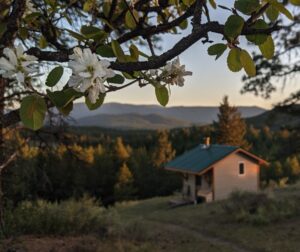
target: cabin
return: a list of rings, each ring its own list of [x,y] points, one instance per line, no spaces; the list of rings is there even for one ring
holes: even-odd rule
[[[260,189],[259,177],[260,171],[260,166],[267,165],[266,161],[247,151],[235,146],[209,144],[209,139],[207,139],[205,144],[201,144],[193,149],[190,150],[166,164],[165,169],[168,170],[180,173],[183,175],[183,190],[182,192],[184,200],[196,203],[203,202],[208,202],[225,199],[230,195],[232,191],[237,190],[254,192],[258,192]]]

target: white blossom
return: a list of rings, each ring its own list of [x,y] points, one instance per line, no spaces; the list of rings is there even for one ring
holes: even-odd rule
[[[179,86],[183,86],[185,81],[184,76],[192,75],[192,72],[188,71],[185,71],[185,65],[180,65],[180,61],[177,57],[174,61],[167,63],[168,64],[164,67],[162,75],[165,79],[165,82],[169,84],[174,84]]]
[[[150,69],[149,72],[150,76],[153,76],[158,75],[158,70],[156,69]]]
[[[115,76],[114,71],[108,67],[110,66],[110,62],[106,60],[100,60],[96,54],[91,52],[92,51],[88,48],[82,50],[78,47],[74,49],[74,54],[70,56],[71,61],[69,62],[69,66],[73,72],[71,77],[69,83],[75,90],[82,92],[88,92],[88,97],[91,102],[95,103],[98,98],[100,93],[106,93],[104,83],[107,79]]]
[[[188,71],[185,70],[185,65],[181,65],[180,62],[179,58],[177,58],[171,62],[168,62],[165,67],[164,67],[160,69],[151,69],[148,71],[144,73],[147,81],[148,80],[149,81],[155,85],[174,85],[183,86],[185,81],[185,76],[192,75],[192,72]]]
[[[30,74],[36,71],[36,70],[37,69],[32,66],[36,63],[37,58],[26,54],[21,44],[19,44],[16,49],[6,48],[2,51],[5,57],[1,57],[0,60],[0,73],[4,78],[8,78],[11,79],[16,78],[19,84],[20,83],[25,83],[25,78],[29,76],[29,74]]]

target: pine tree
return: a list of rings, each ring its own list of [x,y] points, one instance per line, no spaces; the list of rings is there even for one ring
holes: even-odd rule
[[[300,174],[300,164],[296,156],[291,156],[286,159],[285,166],[285,171],[286,175],[289,179],[289,181],[293,183],[299,178]]]
[[[135,192],[135,190],[133,186],[133,176],[131,172],[126,163],[123,163],[121,167],[120,168],[118,176],[116,185],[115,186],[115,196],[117,201],[127,200],[131,199],[133,195]]]
[[[121,137],[117,137],[116,140],[115,151],[116,155],[119,160],[124,160],[128,159],[130,155],[130,151],[128,147],[125,146]]]
[[[160,167],[163,164],[169,161],[173,158],[175,157],[175,151],[172,147],[172,144],[169,142],[168,131],[164,130],[158,132],[158,141],[154,151],[153,158],[153,162],[156,167]]]
[[[227,145],[240,146],[246,149],[249,149],[249,145],[245,139],[246,129],[246,122],[242,119],[240,114],[236,106],[230,106],[228,100],[228,96],[225,96],[219,108],[218,121],[214,123],[216,128],[217,143]]]

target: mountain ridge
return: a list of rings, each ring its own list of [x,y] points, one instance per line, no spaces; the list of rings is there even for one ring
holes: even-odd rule
[[[298,111],[298,113],[297,113],[290,111],[286,111],[275,108],[253,117],[250,117],[246,119],[247,124],[251,125],[251,124],[258,128],[265,126],[269,127],[273,130],[279,130],[285,128],[292,128],[299,127],[300,123],[299,113],[300,109],[300,105],[296,106],[294,106]]]
[[[76,123],[77,126],[100,126],[105,128],[126,129],[168,129],[182,127],[189,127],[193,125],[186,121],[179,120],[175,118],[165,117],[155,114],[149,114],[145,115],[135,114],[131,113],[131,114],[116,115],[106,114],[101,114],[93,116],[89,116],[78,119]]]
[[[106,103],[96,110],[90,111],[88,109],[84,103],[75,103],[74,108],[70,115],[76,121],[71,125],[76,126],[95,126],[113,128],[124,128],[139,129],[145,127],[149,129],[185,127],[193,125],[197,125],[210,124],[217,119],[218,110],[218,106],[184,106],[162,107],[158,105],[143,105],[120,103]],[[238,106],[238,109],[244,118],[256,116],[266,111],[265,109],[255,106]]]

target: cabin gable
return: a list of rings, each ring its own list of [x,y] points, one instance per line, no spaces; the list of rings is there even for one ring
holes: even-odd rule
[[[218,162],[213,166],[214,172],[214,199],[219,200],[224,199],[228,197],[232,191],[237,190],[257,192],[259,189],[259,164],[250,159],[244,155],[239,154],[238,152],[234,152]]]

